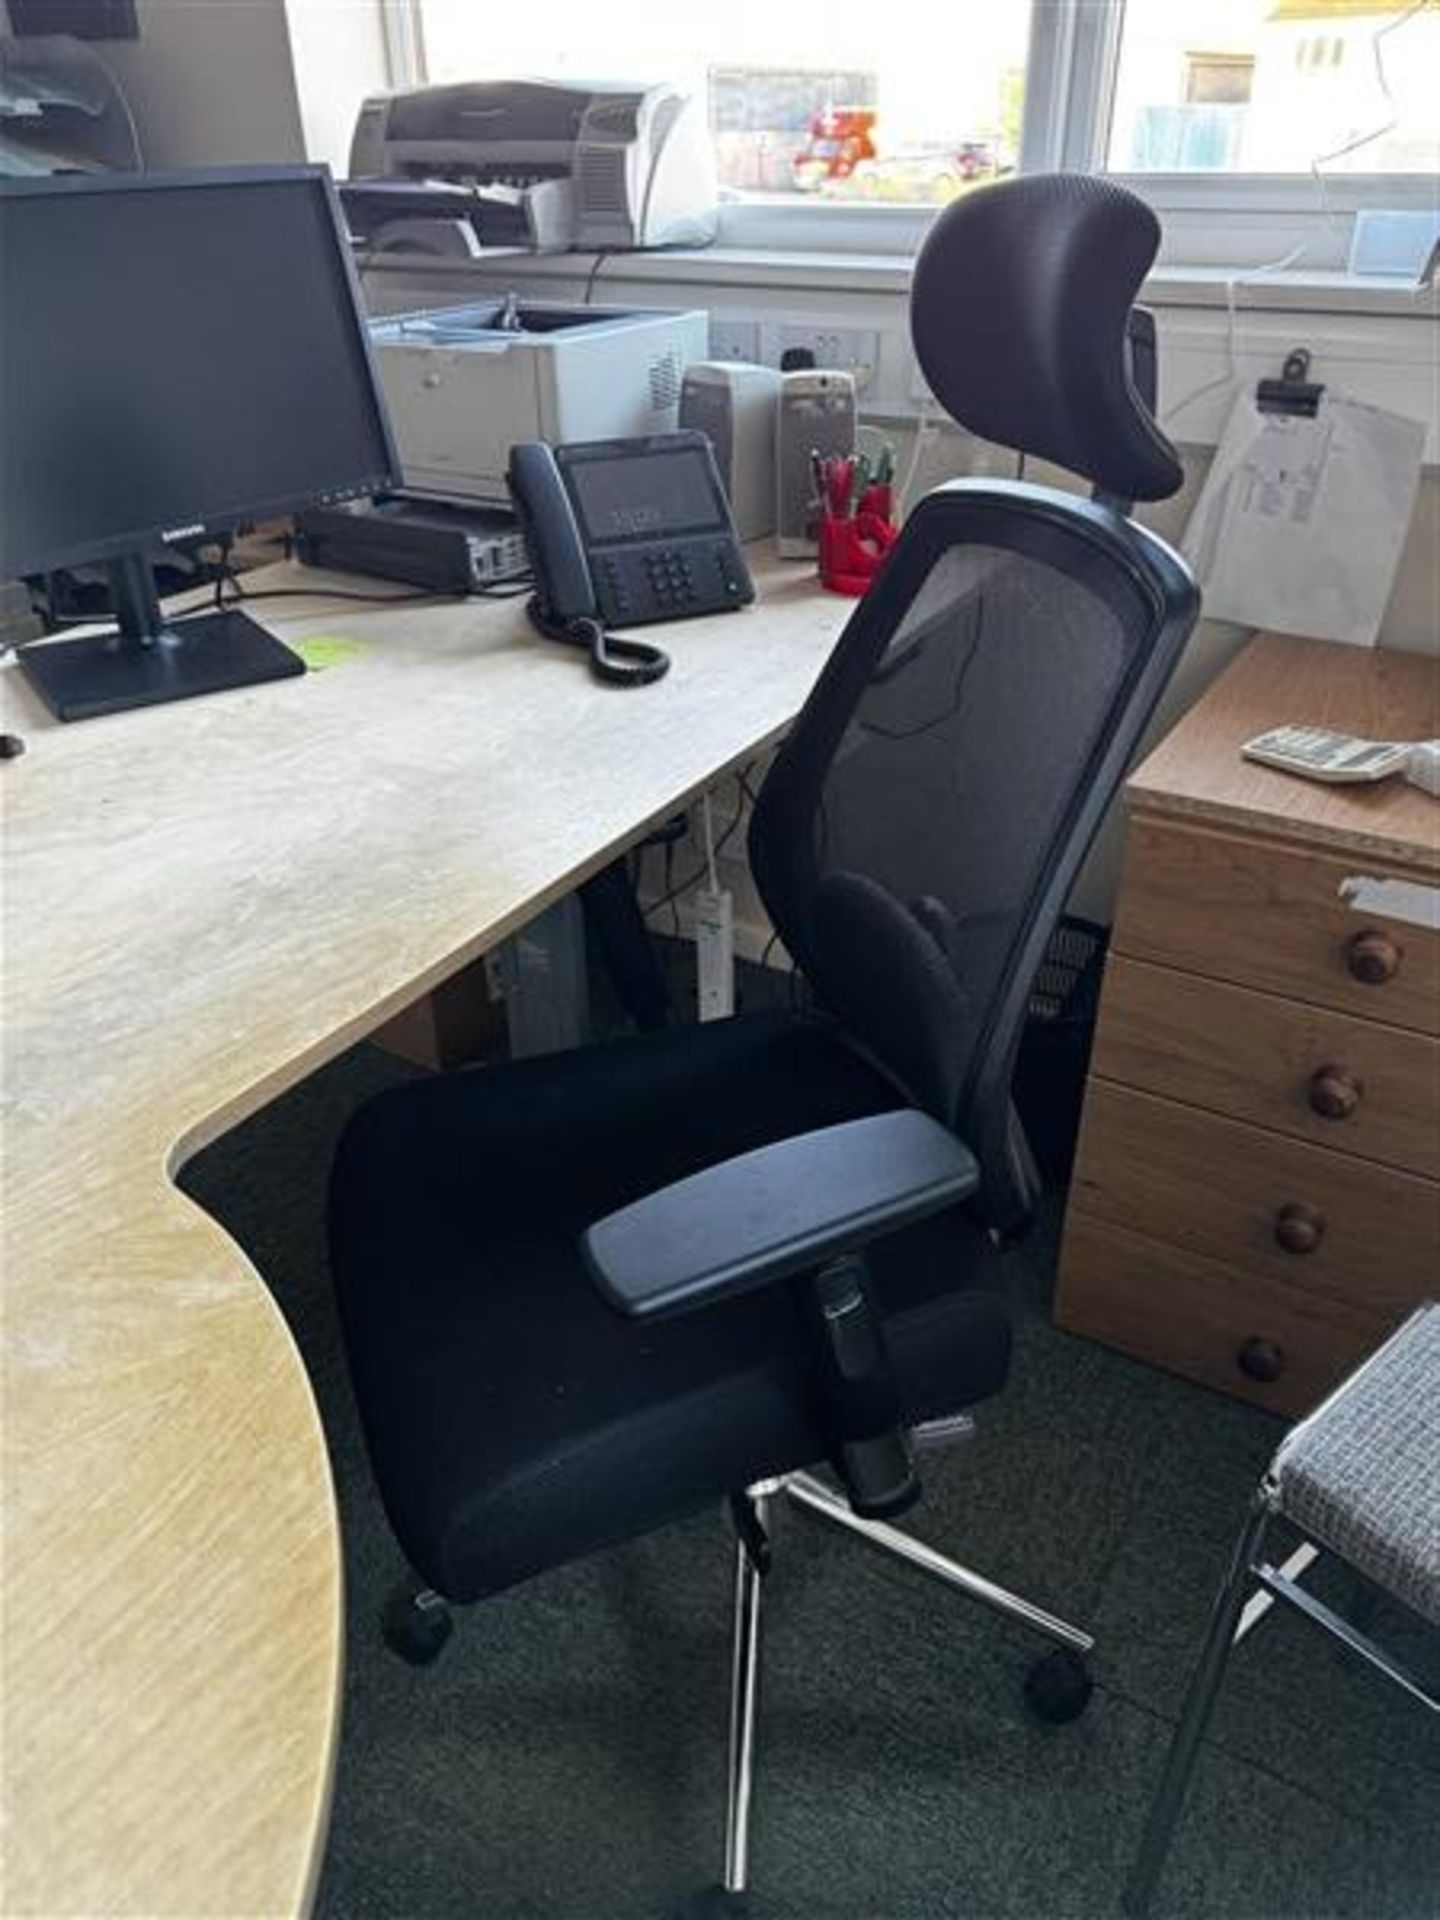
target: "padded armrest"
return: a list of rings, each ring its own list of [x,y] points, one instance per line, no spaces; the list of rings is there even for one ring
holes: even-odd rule
[[[909,1108],[799,1135],[726,1161],[657,1191],[595,1223],[581,1237],[585,1262],[607,1300],[628,1315],[641,1318],[708,1304],[804,1271],[968,1197],[979,1183],[978,1165],[968,1149],[940,1124]]]

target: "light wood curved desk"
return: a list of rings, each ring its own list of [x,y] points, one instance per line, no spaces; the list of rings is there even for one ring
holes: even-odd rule
[[[364,655],[295,681],[63,726],[50,721],[12,663],[0,671],[0,725],[27,738],[26,756],[4,766],[4,1782],[7,1828],[0,1908],[6,1915],[276,1915],[306,1908],[319,1870],[334,1757],[342,1655],[339,1542],[328,1462],[306,1373],[261,1275],[170,1178],[189,1155],[556,899],[640,832],[788,726],[849,611],[801,568],[763,561],[755,610],[663,630],[675,664],[666,681],[635,692],[598,688],[577,655],[534,638],[515,603],[382,610],[305,600],[256,606],[279,632],[354,636]],[[251,585],[324,578],[276,570]]]

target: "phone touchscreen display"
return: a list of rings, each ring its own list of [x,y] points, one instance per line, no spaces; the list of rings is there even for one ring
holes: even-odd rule
[[[694,532],[726,524],[703,455],[694,448],[671,452],[656,450],[637,455],[569,462],[565,474],[588,542],[595,543]]]

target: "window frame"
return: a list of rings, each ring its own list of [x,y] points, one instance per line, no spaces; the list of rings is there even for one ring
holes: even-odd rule
[[[1107,170],[1105,161],[1124,24],[1125,0],[1031,0],[1019,172],[1099,172],[1136,192],[1166,219],[1165,265],[1255,272],[1279,266],[1330,273],[1345,268],[1354,213],[1363,208],[1431,209],[1440,197],[1440,175],[1348,173],[1342,175],[1206,173],[1140,174]],[[938,209],[844,202],[783,204],[738,198],[721,202],[719,245],[742,252],[876,256],[913,255]],[[426,79],[423,0],[379,0],[392,87],[422,86]]]

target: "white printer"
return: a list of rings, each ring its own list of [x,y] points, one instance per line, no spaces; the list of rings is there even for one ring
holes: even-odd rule
[[[482,245],[522,245],[538,250],[590,250],[706,245],[716,237],[717,189],[713,151],[701,101],[668,84],[615,83],[571,85],[541,81],[476,81],[432,86],[366,100],[359,111],[348,167],[355,188],[379,182],[444,183],[472,190],[470,216]],[[371,242],[385,247],[383,230]]]
[[[705,312],[627,309],[519,302],[512,294],[503,300],[401,314],[371,321],[370,334],[408,493],[494,505],[510,504],[505,477],[511,445],[539,439],[551,442],[635,437],[670,431],[677,427],[682,376],[687,365],[706,357],[709,319]]]

